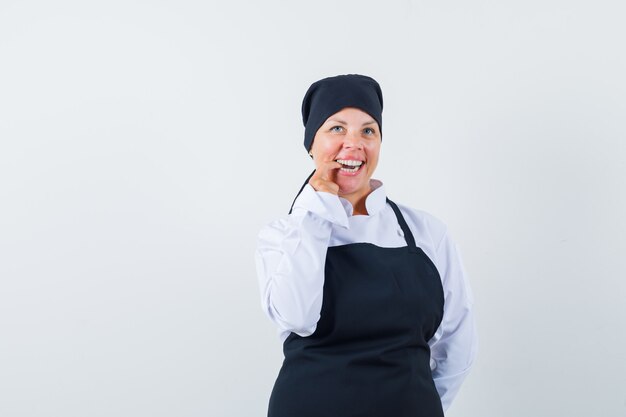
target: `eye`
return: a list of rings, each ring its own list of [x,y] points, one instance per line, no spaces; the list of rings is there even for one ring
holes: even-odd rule
[[[330,129],[332,131],[337,128],[342,129],[343,129],[343,127],[338,125],[334,126]]]
[[[371,132],[370,134],[374,134],[375,132],[375,130],[371,128],[368,127],[368,128],[363,129],[366,131],[370,130],[368,131],[372,131]]]

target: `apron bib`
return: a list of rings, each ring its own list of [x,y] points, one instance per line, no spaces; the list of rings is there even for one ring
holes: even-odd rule
[[[328,248],[326,257],[322,308],[315,332],[305,338],[292,332],[283,343],[284,360],[269,399],[268,417],[444,417],[442,405],[431,374],[429,340],[435,333],[443,318],[444,298],[440,276],[433,262],[416,244],[413,236],[396,204],[387,198],[403,231],[407,247],[386,248],[367,243],[355,243]]]

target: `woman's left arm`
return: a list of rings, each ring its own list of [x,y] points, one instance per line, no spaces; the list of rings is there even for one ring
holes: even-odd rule
[[[478,339],[473,308],[474,298],[459,250],[447,229],[436,248],[436,254],[444,291],[445,303],[443,319],[434,337],[428,342],[431,349],[431,360],[432,376],[441,399],[444,412],[448,409],[459,390],[475,359],[478,348]]]

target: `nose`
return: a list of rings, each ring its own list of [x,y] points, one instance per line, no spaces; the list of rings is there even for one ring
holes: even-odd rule
[[[353,130],[353,132],[346,134],[344,141],[344,148],[348,148],[362,149],[363,147],[363,142],[359,132],[354,132]]]

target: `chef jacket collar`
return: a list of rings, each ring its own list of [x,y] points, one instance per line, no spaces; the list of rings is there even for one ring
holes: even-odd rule
[[[365,205],[369,216],[375,215],[385,207],[386,203],[386,195],[382,181],[372,178],[370,181],[370,187],[372,190],[366,197]],[[348,216],[353,216],[353,206],[348,200],[342,197],[338,197]]]

